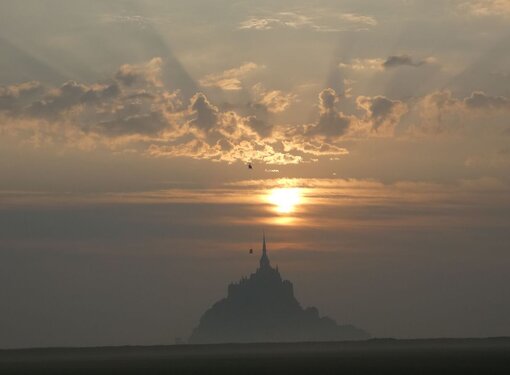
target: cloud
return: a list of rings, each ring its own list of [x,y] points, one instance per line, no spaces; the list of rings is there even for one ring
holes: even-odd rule
[[[454,110],[458,112],[461,111],[482,111],[505,110],[510,110],[510,98],[502,96],[492,96],[480,91],[475,91],[463,99],[454,97],[451,91],[446,90],[434,92],[424,97],[420,102],[425,104],[428,111],[431,107],[435,107],[442,112]]]
[[[448,116],[452,113],[461,111],[462,109],[458,100],[454,98],[451,92],[447,90],[434,92],[419,99],[418,100],[413,109],[417,114],[417,123],[411,127],[410,132],[414,133],[437,134],[444,132],[444,118]]]
[[[304,160],[301,156],[282,152],[277,149],[277,142],[271,136],[273,127],[265,121],[254,116],[242,116],[233,111],[222,111],[210,102],[206,95],[202,93],[196,93],[190,100],[189,106],[179,113],[177,126],[181,132],[180,136],[169,139],[164,136],[153,140],[144,153],[156,157],[185,157],[218,161],[234,162],[239,160],[245,162],[254,161],[271,164],[295,164]]]
[[[369,126],[370,130],[377,133],[393,134],[395,127],[399,123],[401,118],[408,110],[407,105],[401,101],[389,99],[383,96],[368,97],[364,96],[359,96],[356,101],[359,108],[365,111],[365,121]]]
[[[379,58],[354,58],[347,62],[342,62],[338,64],[339,68],[349,69],[355,71],[382,71],[386,69],[396,68],[401,66],[418,67],[435,63],[436,59],[432,57],[423,60],[415,61],[410,55],[394,55],[385,59]]]
[[[284,135],[288,140],[287,147],[317,155],[347,155],[349,151],[337,144],[343,140],[364,139],[371,137],[389,137],[394,135],[396,126],[400,123],[402,118],[409,110],[408,104],[398,100],[393,100],[383,96],[358,96],[355,101],[357,108],[363,112],[362,116],[354,115],[346,115],[338,109],[340,97],[333,89],[329,88],[322,91],[319,95],[319,117],[315,123],[295,127],[288,130]]]
[[[256,97],[256,105],[264,107],[268,112],[275,113],[279,113],[283,112],[289,108],[291,104],[297,100],[297,95],[292,93],[285,93],[280,90],[266,90],[261,83],[254,85],[252,89]]]
[[[501,16],[506,17],[510,16],[510,2],[507,0],[472,0],[470,1],[462,1],[458,6],[462,12],[466,12],[472,15],[481,17],[488,16]]]
[[[239,161],[248,162],[257,162],[272,165],[298,164],[303,161],[303,157],[295,154],[277,151],[271,145],[258,142],[242,141],[234,145],[225,139],[221,139],[213,144],[195,139],[186,143],[171,145],[163,145],[151,144],[147,151],[147,154],[154,157],[185,157],[197,159],[204,159],[216,161],[233,162]]]
[[[329,88],[322,91],[319,95],[319,120],[314,126],[309,129],[308,133],[312,135],[318,135],[330,137],[338,137],[344,135],[353,121],[353,118],[345,115],[336,109],[336,105],[340,99],[334,89]]]
[[[195,129],[199,131],[198,135],[203,139],[216,141],[219,139],[224,138],[237,141],[251,139],[249,138],[257,139],[266,137],[270,135],[272,130],[272,126],[266,122],[254,116],[242,116],[233,111],[228,111],[222,112],[216,106],[212,105],[203,93],[197,93],[191,100],[187,117],[189,120],[187,124],[190,128]]]
[[[272,164],[292,164],[315,161],[322,157],[341,157],[349,153],[342,143],[348,140],[361,140],[371,137],[392,136],[406,113],[414,119],[407,134],[440,133],[446,130],[452,131],[461,118],[505,112],[510,109],[510,99],[502,96],[492,96],[478,90],[463,98],[454,97],[450,91],[440,91],[404,102],[381,96],[359,96],[353,100],[361,115],[346,114],[339,109],[340,96],[329,87],[318,94],[317,121],[294,124],[271,124],[267,114],[284,112],[297,99],[294,93],[266,89],[260,84],[253,86],[254,103],[250,104],[250,109],[262,109],[248,114],[240,114],[231,106],[218,107],[203,93],[197,92],[185,103],[177,91],[167,91],[161,84],[158,71],[161,62],[158,58],[145,63],[134,65],[123,65],[111,78],[93,84],[69,81],[56,88],[46,88],[36,81],[0,87],[0,125],[3,133],[25,142],[39,146],[49,144],[85,149],[104,147],[117,151],[129,151],[156,157],[185,157],[227,162],[250,161]],[[409,124],[402,124],[402,129],[409,128]],[[352,99],[345,97],[347,105]]]
[[[42,90],[42,86],[40,82],[34,81],[30,81],[15,85],[11,85],[6,87],[0,87],[0,111],[13,111],[17,109],[22,105],[35,94]]]
[[[191,99],[189,109],[193,116],[193,118],[189,124],[199,129],[207,131],[211,129],[217,125],[218,121],[218,108],[212,105],[208,100],[206,96],[202,93],[196,93]]]
[[[168,121],[160,111],[154,111],[153,112],[138,114],[130,116],[116,118],[112,120],[107,120],[96,123],[88,127],[88,130],[93,132],[102,134],[110,137],[134,134],[135,135],[156,135],[169,126]]]
[[[268,121],[267,113],[282,113],[296,100],[296,95],[278,90],[268,90],[259,84],[251,87],[256,100],[252,106],[263,108],[259,115],[239,113],[228,106],[218,107],[203,93],[197,92],[185,103],[178,91],[169,91],[160,85],[159,74],[160,59],[154,59],[137,65],[123,65],[112,77],[97,83],[67,82],[56,88],[47,88],[36,82],[21,83],[0,88],[0,126],[4,135],[35,145],[58,145],[59,151],[68,147],[88,150],[101,147],[117,151],[128,151],[156,157],[185,157],[227,162],[250,161],[271,164],[292,164],[315,161],[323,157],[341,157],[350,153],[342,143],[348,140],[361,140],[372,137],[393,136],[404,115],[411,111],[417,116],[416,128],[427,127],[429,123],[442,124],[443,119],[468,114],[486,114],[509,111],[510,99],[500,96],[491,96],[482,92],[474,92],[464,98],[455,98],[449,91],[440,91],[405,103],[382,96],[359,96],[355,99],[343,98],[348,106],[354,102],[361,114],[346,114],[340,110],[341,98],[332,88],[323,89],[318,96],[317,119],[309,123],[273,124]]]
[[[339,68],[344,68],[351,69],[355,71],[360,71],[369,70],[380,71],[384,70],[384,64],[385,60],[379,58],[367,59],[360,59],[356,58],[358,59],[353,59],[348,62],[339,63]]]
[[[349,151],[345,148],[329,143],[321,141],[316,141],[312,139],[307,141],[302,139],[296,138],[298,139],[284,141],[284,149],[286,152],[299,151],[305,154],[309,154],[315,156],[328,156],[333,157],[344,156],[349,154]]]
[[[313,27],[314,25],[311,17],[295,12],[279,12],[267,17],[252,17],[240,23],[239,27],[240,29],[269,30],[278,27],[285,27],[297,29],[307,27]]]
[[[253,16],[243,21],[239,25],[239,29],[244,30],[256,30],[260,31],[280,28],[299,29],[303,29],[318,32],[365,31],[379,24],[373,16],[364,15],[353,13],[340,13],[327,9],[309,9],[301,12],[295,12],[287,11],[272,13],[265,16]]]
[[[130,86],[138,84],[144,85],[148,84],[159,87],[163,86],[161,79],[161,72],[163,60],[159,57],[155,57],[149,61],[141,64],[125,64],[121,66],[115,76],[116,79],[126,86]]]
[[[220,73],[216,73],[207,75],[198,81],[204,87],[214,87],[219,88],[226,91],[236,91],[242,89],[242,84],[241,80],[246,77],[251,73],[257,70],[263,69],[265,67],[263,65],[259,65],[253,62],[248,62],[243,64],[239,67],[226,70]]]
[[[260,137],[265,138],[270,136],[273,130],[273,126],[271,124],[264,120],[262,120],[253,115],[251,116],[246,116],[245,120],[248,126],[257,133]]]
[[[409,55],[394,55],[389,57],[383,62],[382,66],[387,69],[403,66],[418,67],[435,62],[435,58],[429,58],[424,60],[416,61]]]
[[[9,107],[22,108],[16,114],[3,109],[2,126],[38,145],[48,142],[89,149],[102,145],[117,150],[130,150],[158,157],[186,157],[231,162],[238,160],[246,162],[253,161],[275,164],[290,164],[317,160],[318,157],[337,157],[347,155],[349,150],[337,143],[346,138],[360,139],[372,136],[390,135],[406,109],[403,103],[383,97],[358,97],[356,104],[366,113],[361,117],[343,114],[338,108],[339,97],[333,89],[325,89],[319,95],[318,120],[312,124],[280,125],[275,127],[264,119],[253,115],[243,116],[231,110],[223,111],[216,106],[202,93],[196,93],[187,104],[183,104],[178,92],[169,92],[146,81],[144,87],[123,84],[114,79],[107,83],[89,85],[70,81],[55,89],[43,90],[39,99],[24,107],[11,100]],[[266,91],[259,86],[259,104],[274,112],[283,111],[294,97],[276,90]],[[464,106],[501,106],[502,98],[484,98],[478,93],[466,99]],[[21,97],[22,93],[35,91],[38,84],[26,84],[2,89],[3,96],[10,98]],[[440,103],[439,94],[434,102]]]
[[[489,96],[483,92],[477,91],[478,92],[473,92],[470,96],[464,99],[464,103],[467,108],[472,109],[506,109],[510,110],[510,99],[506,97],[500,96]]]
[[[153,23],[154,23],[154,19],[149,18],[141,15],[127,15],[111,14],[107,14],[100,17],[100,20],[105,23],[116,23],[133,25],[137,26],[141,28],[146,28]]]
[[[272,29],[277,26],[283,26],[296,27],[290,23],[285,22],[278,18],[262,18],[254,17],[246,20],[240,23],[239,29],[243,30],[268,30]]]
[[[446,132],[452,132],[461,127],[463,123],[473,120],[477,116],[494,116],[510,110],[510,98],[499,96],[492,96],[480,91],[473,92],[468,96],[464,98],[456,98],[450,90],[443,90],[437,91],[418,99],[414,105],[413,111],[416,113],[417,120],[415,124],[411,127],[410,131],[414,133],[429,134],[438,134]]]
[[[339,18],[341,19],[349,22],[355,24],[363,25],[367,27],[373,27],[377,25],[378,23],[376,19],[372,16],[363,15],[352,13],[342,13],[344,14],[340,14]]]
[[[116,82],[108,84],[103,84],[89,85],[78,83],[74,81],[68,81],[58,88],[51,90],[39,100],[33,102],[28,108],[28,112],[33,116],[37,116],[49,118],[55,118],[63,112],[70,110],[79,105],[98,104],[102,101],[112,99],[119,95],[120,90]]]
[[[162,89],[159,78],[162,59],[154,58],[146,63],[135,65],[123,65],[113,77],[101,83],[87,84],[69,80],[57,88],[43,88],[38,82],[32,82],[0,88],[0,111],[9,117],[0,125],[13,134],[23,134],[28,137],[37,136],[40,141],[42,133],[48,142],[63,141],[72,144],[82,143],[85,138],[90,146],[91,138],[103,143],[117,144],[119,137],[144,138],[149,135],[155,136],[173,127],[173,116],[177,116],[176,109],[182,106],[176,94]],[[28,134],[28,125],[32,126],[31,135]]]

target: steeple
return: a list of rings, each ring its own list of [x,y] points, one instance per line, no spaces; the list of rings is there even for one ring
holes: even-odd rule
[[[265,232],[263,232],[263,254],[267,256],[266,241],[265,236]]]
[[[261,269],[270,268],[270,262],[268,257],[267,254],[266,243],[265,234],[263,231],[263,238],[262,255],[260,261],[260,267]]]

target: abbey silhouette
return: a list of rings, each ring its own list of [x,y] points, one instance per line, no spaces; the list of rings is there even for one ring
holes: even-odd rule
[[[282,279],[277,266],[273,269],[267,254],[266,241],[264,235],[259,268],[248,278],[244,277],[237,283],[230,284],[228,288],[228,297],[217,302],[202,315],[198,326],[194,330],[189,340],[190,343],[233,343],[256,342],[325,341],[360,340],[369,338],[369,334],[362,330],[351,325],[337,325],[335,321],[327,317],[320,317],[317,309],[313,307],[303,309],[294,295],[292,282]]]

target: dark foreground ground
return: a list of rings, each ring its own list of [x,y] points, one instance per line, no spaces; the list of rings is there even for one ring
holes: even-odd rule
[[[0,350],[0,374],[189,374],[453,374],[510,374],[510,338],[490,339],[394,340],[372,340],[361,342],[221,345],[199,345],[136,347],[65,348],[13,350]]]

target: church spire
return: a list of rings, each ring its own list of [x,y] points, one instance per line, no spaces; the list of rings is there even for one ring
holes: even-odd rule
[[[266,241],[265,236],[265,232],[263,232],[263,238],[262,255],[260,261],[260,267],[261,269],[270,268],[270,263],[269,259],[267,255]]]
[[[267,256],[266,244],[265,233],[263,230],[263,254]]]

